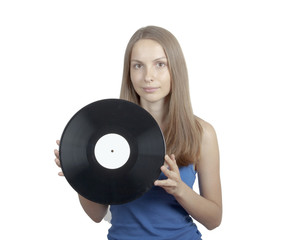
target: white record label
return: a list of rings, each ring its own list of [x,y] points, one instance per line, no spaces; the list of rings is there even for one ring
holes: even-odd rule
[[[103,136],[98,140],[95,146],[94,151],[95,156],[99,164],[106,168],[111,169],[116,169],[122,166],[128,161],[130,154],[130,147],[126,139],[120,135],[118,134],[111,133]]]

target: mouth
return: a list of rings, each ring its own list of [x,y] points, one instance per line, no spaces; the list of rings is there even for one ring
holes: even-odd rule
[[[152,93],[159,89],[158,87],[146,87],[148,88],[143,88],[144,91],[148,93]]]

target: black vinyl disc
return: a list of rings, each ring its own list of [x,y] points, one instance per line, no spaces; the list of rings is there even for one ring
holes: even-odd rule
[[[60,159],[62,170],[67,180],[74,190],[84,197],[92,201],[102,204],[120,204],[128,202],[140,197],[152,187],[155,181],[160,175],[160,167],[164,164],[165,147],[165,143],[163,135],[155,119],[145,110],[139,106],[128,101],[117,99],[106,99],[94,102],[84,107],[75,114],[67,124],[61,137],[60,146]]]

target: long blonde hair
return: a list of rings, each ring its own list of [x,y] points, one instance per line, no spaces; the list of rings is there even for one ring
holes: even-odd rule
[[[163,47],[168,61],[168,65],[171,77],[171,91],[168,98],[168,103],[169,109],[167,119],[167,126],[170,126],[164,130],[164,136],[166,144],[167,154],[175,154],[178,166],[186,166],[190,164],[196,165],[199,159],[202,134],[202,128],[197,118],[193,113],[190,99],[188,73],[183,53],[177,39],[168,31],[160,27],[152,26],[147,26],[136,31],[130,40],[126,48],[124,60],[123,75],[121,89],[120,98],[133,102],[140,105],[140,99],[132,84],[130,76],[130,58],[133,47],[136,42],[141,39],[150,39],[156,41]]]

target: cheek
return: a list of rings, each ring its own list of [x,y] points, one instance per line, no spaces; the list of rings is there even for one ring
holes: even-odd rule
[[[169,94],[171,91],[171,83],[169,82],[167,86],[166,84],[166,89],[165,89],[167,94]]]
[[[138,94],[138,85],[137,80],[136,82],[132,76],[130,76],[131,78],[131,82],[134,89]]]
[[[162,77],[163,81],[162,81],[164,85],[164,89],[170,91],[171,89],[171,78],[169,73],[167,73],[163,76]]]
[[[131,81],[134,87],[136,88],[138,85],[141,79],[141,77],[140,73],[132,71],[131,70],[130,75]]]

